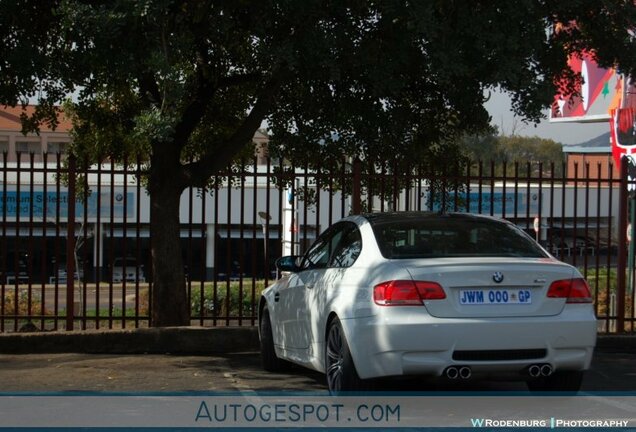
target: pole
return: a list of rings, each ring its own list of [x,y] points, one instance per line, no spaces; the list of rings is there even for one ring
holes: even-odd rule
[[[353,162],[352,195],[352,214],[357,215],[362,214],[361,195],[361,162],[357,157]]]
[[[68,215],[67,226],[66,270],[67,274],[66,287],[66,330],[71,332],[74,328],[74,286],[75,262],[74,258],[75,254],[75,217],[76,205],[75,170],[76,166],[74,157],[70,155],[68,159],[68,191],[67,214]]]
[[[264,253],[264,276],[266,280],[269,278],[270,274],[269,262],[268,258],[267,249],[267,225],[271,219],[271,217],[268,212],[263,211],[259,211],[258,215],[261,220],[262,231],[263,235]]]
[[[631,295],[633,291],[634,283],[634,270],[635,248],[635,243],[634,230],[636,222],[636,202],[632,193],[630,193],[629,204],[630,202],[630,223],[629,227],[630,231],[630,237],[628,253],[628,285],[627,290]]]
[[[616,330],[618,334],[624,332],[625,309],[626,294],[625,267],[629,264],[630,272],[632,267],[631,262],[626,264],[625,247],[627,240],[627,206],[630,193],[628,189],[629,185],[628,178],[628,156],[622,155],[620,162],[620,181],[619,204],[619,248],[617,268],[617,325]],[[627,89],[627,75],[623,75],[622,84],[622,96],[620,105],[621,109],[626,107]],[[632,253],[632,245],[630,244],[629,248]],[[633,236],[633,224],[631,233]],[[636,240],[632,237],[632,243]],[[632,215],[630,213],[630,220]]]
[[[627,184],[628,162],[626,157],[621,158],[620,171],[619,211],[618,253],[617,272],[617,305],[616,330],[618,334],[624,332],[625,309],[626,285],[626,279],[627,255],[625,246],[627,242],[627,238],[628,195]]]

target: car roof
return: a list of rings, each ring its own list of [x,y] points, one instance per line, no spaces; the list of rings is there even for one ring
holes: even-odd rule
[[[406,222],[425,219],[432,220],[442,220],[447,219],[471,221],[486,220],[503,223],[510,223],[503,219],[485,215],[481,215],[451,212],[447,213],[420,211],[406,211],[402,212],[394,212],[370,213],[361,215],[373,225],[381,225],[385,223]]]

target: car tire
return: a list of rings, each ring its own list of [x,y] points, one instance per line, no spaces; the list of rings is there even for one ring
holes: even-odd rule
[[[271,372],[279,372],[288,368],[288,363],[277,356],[275,350],[273,338],[272,327],[269,312],[266,304],[262,310],[259,324],[260,328],[260,346],[262,365],[264,370]]]
[[[577,393],[581,387],[583,379],[583,371],[558,371],[547,377],[543,377],[538,379],[527,381],[527,386],[530,391],[539,391],[546,392],[557,391]]]
[[[325,371],[328,389],[331,394],[337,394],[344,391],[361,391],[370,389],[368,382],[360,378],[355,367],[342,326],[337,316],[330,323],[327,331],[327,335],[325,351]]]

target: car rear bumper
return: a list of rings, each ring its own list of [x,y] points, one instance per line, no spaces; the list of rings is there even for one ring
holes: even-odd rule
[[[560,314],[552,317],[478,318],[436,318],[413,308],[405,307],[386,309],[374,317],[345,319],[342,323],[358,373],[361,378],[408,375],[426,375],[441,376],[449,366],[469,366],[474,373],[514,373],[523,371],[533,364],[548,364],[555,370],[584,370],[589,368],[596,340],[597,326],[590,305],[571,305]]]

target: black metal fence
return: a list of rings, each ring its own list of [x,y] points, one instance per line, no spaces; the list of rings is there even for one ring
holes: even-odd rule
[[[626,165],[620,175],[612,175],[613,167],[575,166],[568,175],[566,168],[531,163],[502,165],[477,163],[459,168],[410,167],[399,173],[383,164],[345,161],[334,171],[294,168],[271,162],[258,166],[256,160],[236,165],[212,180],[210,190],[186,189],[181,198],[181,243],[193,324],[206,326],[255,325],[259,293],[276,275],[273,262],[281,254],[301,254],[328,225],[349,214],[364,211],[430,210],[480,213],[506,218],[536,237],[553,255],[579,268],[592,286],[600,332],[634,332],[633,259],[627,247],[629,202]],[[143,164],[136,158],[117,164],[106,163],[79,170],[74,162],[59,155],[43,155],[44,162],[35,162],[34,154],[17,154],[15,159],[4,153],[0,170],[0,331],[147,327],[152,291],[151,241],[149,218],[149,198],[143,186]]]

